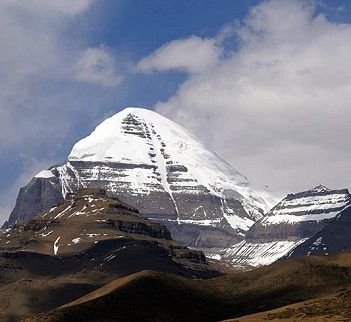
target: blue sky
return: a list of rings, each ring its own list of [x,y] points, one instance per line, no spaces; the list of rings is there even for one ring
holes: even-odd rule
[[[350,37],[351,5],[350,1],[332,0],[315,1],[285,0],[281,1],[225,0],[78,0],[74,2],[61,0],[51,3],[41,0],[15,1],[5,0],[0,3],[0,71],[3,76],[0,85],[0,218],[4,218],[12,207],[19,187],[23,185],[39,170],[65,160],[73,144],[86,135],[103,119],[127,106],[142,106],[152,108],[182,124],[252,180],[279,190],[294,191],[322,183],[335,187],[350,186],[351,173],[345,139],[350,133],[343,122],[351,110],[345,103],[350,92],[344,57],[351,57]],[[211,87],[211,106],[195,97],[202,97],[200,89],[205,84]],[[264,81],[256,84],[262,75],[257,73],[257,64],[265,66],[263,73],[270,79],[281,79],[278,83]],[[197,50],[182,51],[183,60],[175,62],[173,54],[184,45]],[[225,92],[213,85],[213,78],[219,84],[237,84]],[[298,93],[285,104],[283,98],[288,96],[287,87]],[[267,58],[248,58],[259,52],[261,57],[272,57],[278,52],[282,55],[275,57],[274,63]],[[298,75],[304,72],[304,79],[287,77],[295,68]],[[309,96],[298,86],[303,82],[308,90],[316,96]],[[325,75],[334,83],[322,82],[318,73]],[[323,95],[323,87],[328,87],[328,97],[318,100]],[[247,93],[242,97],[235,93],[240,90]],[[329,36],[331,40],[330,48],[325,47]],[[310,71],[305,67],[318,62]],[[261,91],[253,91],[251,86],[257,86]],[[287,125],[282,119],[291,119]],[[210,128],[216,135],[208,134]],[[334,96],[336,105],[330,101]],[[243,83],[251,85],[242,88]],[[268,111],[262,114],[262,108]]]

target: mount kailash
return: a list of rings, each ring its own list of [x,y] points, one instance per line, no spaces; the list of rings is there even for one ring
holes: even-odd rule
[[[104,188],[109,194],[137,207],[143,216],[165,225],[170,230],[172,237],[184,245],[197,248],[204,251],[209,257],[230,261],[243,267],[250,267],[269,264],[283,257],[301,255],[326,254],[345,249],[349,243],[346,230],[338,228],[350,226],[350,214],[351,197],[347,189],[341,190],[330,190],[322,185],[307,191],[287,195],[280,203],[267,188],[254,185],[244,176],[215,154],[210,151],[184,128],[170,120],[150,110],[137,108],[127,108],[102,122],[89,136],[75,144],[66,162],[51,167],[39,173],[19,192],[15,207],[4,226],[5,228],[32,218],[37,214],[53,207],[64,200],[67,195],[83,188]],[[332,235],[337,235],[339,239],[338,243],[332,242]]]
[[[73,192],[80,188],[98,187],[106,189],[109,194],[136,206],[144,216],[166,225],[175,239],[188,246],[206,248],[217,248],[228,247],[242,240],[250,227],[259,220],[277,201],[265,187],[258,187],[250,183],[248,179],[215,154],[211,152],[184,128],[168,119],[150,110],[137,108],[127,108],[103,122],[88,136],[75,144],[66,162],[39,173],[24,187],[20,191],[14,208],[5,226],[9,227],[53,206],[64,199],[67,193]]]

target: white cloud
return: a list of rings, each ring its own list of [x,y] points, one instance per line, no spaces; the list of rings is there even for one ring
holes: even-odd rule
[[[74,76],[76,80],[97,84],[104,86],[110,86],[112,87],[118,85],[122,81],[122,77],[118,74],[115,60],[113,56],[106,47],[102,46],[96,48],[89,48],[84,51],[80,56],[78,61],[74,68]]]
[[[173,41],[167,43],[150,55],[151,56],[146,57],[139,62],[137,66],[139,70],[144,72],[153,71],[160,71],[173,69],[177,69],[192,73],[198,73],[216,65],[222,52],[221,48],[217,46],[215,39],[203,39],[196,36],[192,36],[187,38]]]
[[[73,15],[78,14],[86,10],[91,4],[94,0],[48,0],[12,0],[0,0],[0,5],[9,8],[13,8],[39,13],[39,14],[44,13],[46,14],[49,13],[68,15]]]
[[[196,67],[197,73],[189,75],[188,79],[180,86],[176,94],[167,101],[157,104],[156,109],[192,130],[210,146],[245,174],[259,182],[268,184],[275,188],[287,190],[299,190],[321,183],[335,187],[343,187],[351,184],[351,151],[349,147],[351,110],[350,105],[351,81],[351,25],[331,22],[324,15],[317,15],[311,1],[285,0],[270,0],[253,7],[245,21],[232,27],[236,39],[227,38],[223,41],[221,50],[226,52],[216,64],[216,68],[206,68]],[[161,70],[182,68],[191,70],[191,64],[171,63],[178,54],[177,47],[186,48],[181,46],[182,40],[177,40],[175,48],[166,44],[141,62],[142,70],[155,69]],[[191,45],[188,53],[184,48],[181,57],[192,57],[191,61],[196,61]],[[217,45],[223,34],[205,41]],[[234,51],[225,47],[232,41],[240,44]],[[208,49],[204,48],[205,56]]]
[[[60,38],[58,30],[61,26],[58,20],[52,27],[48,20],[37,19],[30,12],[23,13],[19,3],[16,7],[17,0],[9,7],[8,1],[0,1],[0,72],[2,76],[0,80],[0,152],[5,148],[12,147],[28,139],[34,139],[41,130],[47,135],[47,122],[41,122],[40,118],[50,106],[36,106],[36,110],[31,106],[33,98],[48,96],[48,93],[34,93],[34,87],[40,83],[38,79],[44,79],[52,81],[65,78],[65,71],[70,61],[65,59],[70,50]],[[17,135],[9,135],[15,128]]]
[[[16,191],[20,184],[24,184],[28,173],[32,173],[27,166],[33,158],[56,159],[66,150],[62,145],[66,144],[75,129],[89,127],[85,124],[102,112],[100,106],[110,101],[112,95],[101,88],[100,84],[106,82],[110,84],[116,81],[115,75],[111,73],[115,65],[111,54],[105,47],[89,48],[89,35],[85,35],[84,22],[94,1],[82,0],[0,0],[0,156],[1,179],[8,187],[10,178],[15,181],[6,192],[5,184],[1,184],[0,199],[0,207],[7,210],[12,207],[18,191]],[[80,59],[90,55],[91,60],[86,64],[85,77],[94,83],[77,82],[72,72]],[[98,66],[99,61],[102,61],[102,69],[95,73],[93,68]],[[22,173],[15,180],[13,173],[15,171]],[[77,25],[78,18],[83,23]],[[74,25],[74,33],[69,29]]]
[[[86,40],[75,37],[70,39],[67,32],[71,22],[75,22],[72,15],[86,12],[94,1],[86,0],[69,1],[64,0],[60,1],[32,0],[25,1],[9,0],[0,0],[0,104],[0,153],[12,153],[18,149],[32,151],[37,147],[49,140],[53,142],[62,141],[68,134],[73,125],[73,120],[74,113],[79,113],[79,108],[89,113],[90,106],[83,106],[79,103],[94,93],[91,87],[76,83],[77,78],[99,85],[104,84],[112,85],[117,83],[120,78],[114,74],[115,63],[112,55],[105,47],[87,48]],[[76,76],[71,72],[79,67]],[[12,134],[15,130],[17,135]]]

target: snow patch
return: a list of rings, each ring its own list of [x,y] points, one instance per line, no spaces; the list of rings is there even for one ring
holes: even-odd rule
[[[77,244],[81,242],[83,240],[80,238],[76,238],[72,240],[73,244]]]
[[[55,216],[54,219],[56,219],[60,217],[61,217],[72,208],[72,205],[69,206]]]
[[[274,262],[287,254],[294,248],[303,242],[308,239],[301,239],[297,241],[277,241],[262,243],[252,243],[245,241],[240,242],[230,247],[219,252],[223,260],[228,260],[232,261],[236,264],[244,264],[256,267],[257,266],[268,265]]]
[[[45,237],[46,237],[52,233],[54,231],[48,231],[50,232],[40,234],[40,236]]]
[[[41,171],[33,177],[38,178],[51,178],[56,176],[49,170],[43,170]]]
[[[221,255],[217,254],[207,254],[206,257],[217,260],[221,260]]]
[[[59,247],[58,244],[59,239],[60,241],[60,235],[55,241],[53,245],[54,253],[55,256],[57,256]]]
[[[94,233],[90,233],[86,234],[89,238],[96,237],[96,236],[100,236],[102,234]]]

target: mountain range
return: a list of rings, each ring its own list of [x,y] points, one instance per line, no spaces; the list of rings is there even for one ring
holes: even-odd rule
[[[339,190],[331,190],[323,186],[318,186],[310,190],[288,195],[277,204],[261,219],[251,226],[247,232],[244,240],[230,247],[216,251],[217,257],[235,262],[236,263],[249,266],[267,265],[275,261],[289,253],[291,255],[307,255],[316,253],[303,252],[295,250],[296,248],[301,249],[300,243],[304,245],[318,236],[320,232],[339,221],[339,217],[348,218],[349,211],[351,204],[351,196],[347,189]],[[336,245],[334,252],[343,250],[340,243]]]
[[[90,135],[75,144],[66,162],[41,171],[19,192],[15,206],[4,228],[34,217],[38,213],[49,209],[65,199],[66,195],[83,188],[103,188],[111,195],[137,207],[142,215],[154,221],[165,225],[173,237],[183,245],[201,250],[209,257],[228,261],[235,264],[239,267],[246,268],[269,264],[287,255],[302,254],[294,249],[301,244],[306,245],[310,239],[351,205],[351,197],[347,189],[331,190],[321,185],[307,191],[289,194],[281,201],[269,190],[264,186],[257,186],[214,153],[210,151],[197,139],[184,128],[170,120],[150,110],[138,108],[127,108],[102,122]]]

